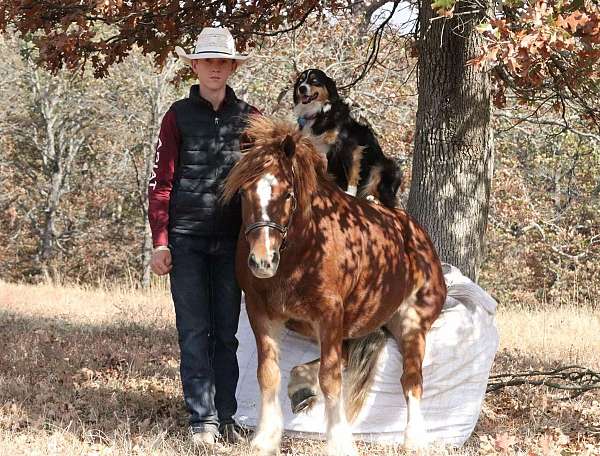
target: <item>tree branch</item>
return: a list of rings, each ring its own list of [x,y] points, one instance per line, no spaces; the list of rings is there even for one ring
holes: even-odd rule
[[[556,389],[568,391],[570,398],[576,397],[588,391],[600,389],[600,374],[590,369],[575,365],[562,367],[549,371],[533,371],[513,373],[503,373],[490,376],[487,387],[486,393],[494,392],[506,387],[513,386],[529,385],[536,386],[545,386]]]

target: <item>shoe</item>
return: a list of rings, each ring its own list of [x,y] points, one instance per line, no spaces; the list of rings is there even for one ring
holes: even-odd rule
[[[205,447],[214,446],[216,442],[216,436],[214,432],[208,431],[192,431],[192,441],[194,446],[201,447]]]
[[[246,443],[250,434],[251,433],[249,429],[234,422],[224,424],[219,427],[219,431],[221,435],[221,439],[225,442],[231,444],[237,444]]]

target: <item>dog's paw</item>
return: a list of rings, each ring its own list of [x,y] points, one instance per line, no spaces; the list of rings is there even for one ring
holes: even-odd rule
[[[373,195],[370,194],[365,197],[365,198],[367,201],[373,204],[381,204],[381,202]]]

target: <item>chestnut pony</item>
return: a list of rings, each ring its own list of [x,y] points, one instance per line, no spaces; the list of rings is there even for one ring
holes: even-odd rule
[[[321,353],[318,380],[324,397],[327,422],[327,454],[339,456],[356,455],[342,400],[342,344],[345,339],[359,338],[385,327],[395,338],[403,357],[402,385],[408,409],[405,445],[412,447],[425,445],[425,426],[420,408],[422,392],[422,363],[425,346],[425,335],[440,312],[446,296],[446,289],[440,262],[431,241],[422,227],[403,211],[369,203],[346,194],[327,176],[325,159],[291,123],[257,116],[252,119],[246,131],[252,145],[230,172],[223,189],[223,201],[230,201],[240,192],[243,223],[237,250],[236,271],[239,283],[245,293],[247,312],[256,339],[258,358],[257,374],[261,393],[261,408],[258,426],[252,445],[262,454],[272,454],[278,451],[283,429],[282,413],[279,401],[280,373],[278,362],[278,334],[289,319],[319,341]]]

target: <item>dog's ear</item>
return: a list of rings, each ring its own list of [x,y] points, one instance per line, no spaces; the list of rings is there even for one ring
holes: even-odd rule
[[[339,100],[339,96],[337,88],[337,86],[334,80],[327,76],[325,76],[325,82],[326,88],[329,94],[329,100],[333,102]]]
[[[293,88],[293,99],[294,105],[298,104],[299,102],[298,91],[298,87],[303,80],[305,79],[305,75],[307,71],[306,70],[302,72],[297,74]]]
[[[288,134],[282,141],[281,144],[281,148],[285,155],[289,158],[290,158],[294,155],[296,147],[296,144],[292,136]]]

